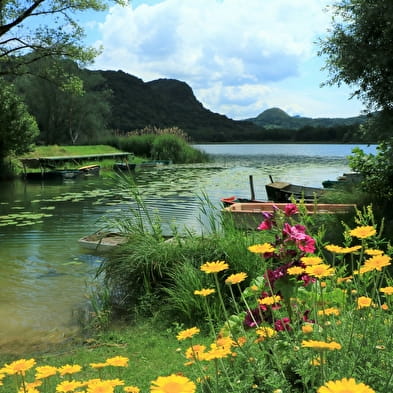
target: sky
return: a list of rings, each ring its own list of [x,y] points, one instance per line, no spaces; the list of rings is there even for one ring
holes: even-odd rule
[[[266,109],[278,107],[292,116],[296,115],[308,117],[352,117],[361,114],[363,106],[357,99],[350,99],[352,89],[346,86],[336,87],[320,87],[328,78],[327,72],[320,69],[324,66],[324,59],[318,56],[317,38],[324,36],[331,23],[331,16],[325,9],[333,0],[132,0],[128,7],[113,6],[107,11],[83,20],[83,25],[87,34],[87,44],[94,46],[102,45],[103,50],[90,69],[123,71],[139,78],[146,82],[161,78],[170,78],[186,82],[192,89],[196,98],[205,108],[236,120],[255,117]]]

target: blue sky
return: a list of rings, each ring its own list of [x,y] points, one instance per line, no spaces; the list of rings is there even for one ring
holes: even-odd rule
[[[319,87],[327,78],[327,73],[320,70],[325,61],[317,56],[316,40],[325,34],[330,25],[331,15],[323,10],[334,0],[132,0],[129,7],[113,6],[106,12],[83,18],[89,44],[103,46],[104,50],[90,69],[121,70],[140,78],[145,82],[160,78],[172,78],[186,82],[193,90],[196,97],[207,109],[235,119],[254,117],[268,108],[279,107],[291,115],[298,115],[310,117],[349,117],[359,115],[363,107],[359,101],[349,98],[352,90],[347,87]]]

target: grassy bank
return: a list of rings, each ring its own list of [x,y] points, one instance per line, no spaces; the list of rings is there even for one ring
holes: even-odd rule
[[[56,156],[60,157],[62,156],[85,155],[102,154],[117,153],[121,153],[122,151],[118,149],[108,145],[88,145],[78,146],[74,145],[70,146],[48,145],[50,146],[35,146],[33,151],[25,154],[18,158],[28,158],[49,157]]]
[[[148,320],[141,320],[136,324],[113,327],[111,330],[92,336],[84,342],[53,347],[51,352],[35,352],[20,354],[0,354],[0,369],[5,364],[9,363],[18,358],[35,359],[38,366],[48,365],[59,367],[69,364],[82,366],[82,372],[73,375],[72,379],[110,378],[120,378],[127,381],[127,385],[137,385],[143,391],[148,391],[149,383],[161,372],[165,374],[175,373],[182,368],[185,360],[179,349],[179,344],[176,337],[178,330],[175,325],[165,327],[156,321]],[[116,356],[121,356],[129,359],[129,367],[125,368],[108,367],[104,370],[93,369],[89,364],[93,363],[99,363]],[[13,378],[3,379],[4,386],[0,386],[0,392],[16,392]],[[57,383],[64,381],[63,377],[52,381],[52,388]],[[53,391],[49,390],[39,390],[45,392]],[[30,374],[28,380],[31,381]]]

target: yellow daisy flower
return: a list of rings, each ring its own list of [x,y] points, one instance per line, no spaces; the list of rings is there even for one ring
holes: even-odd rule
[[[390,264],[391,258],[387,255],[377,255],[372,257],[365,261],[364,265],[360,268],[360,272],[365,271],[369,271],[376,270],[381,271],[383,267],[389,266],[391,263]]]
[[[324,248],[331,252],[338,254],[346,254],[350,253],[355,252],[362,248],[360,245],[349,247],[342,247],[335,245],[328,245]]]
[[[102,362],[101,362],[99,363],[90,363],[90,367],[94,368],[95,369],[100,369],[108,366],[110,364]]]
[[[283,299],[278,295],[274,295],[276,296],[270,296],[260,299],[258,299],[258,303],[260,304],[267,305],[272,305],[281,301]]]
[[[368,297],[362,296],[357,299],[357,309],[366,308],[371,306],[372,304],[372,299]]]
[[[290,275],[299,275],[303,273],[304,273],[304,268],[303,268],[299,266],[294,266],[287,269],[287,273]]]
[[[380,288],[380,292],[384,293],[386,295],[392,295],[393,293],[393,287],[391,286],[387,286],[389,287]]]
[[[207,296],[216,292],[215,289],[209,288],[204,288],[206,289],[196,290],[195,289],[194,294],[197,295],[206,297]]]
[[[328,342],[312,340],[303,340],[302,343],[302,347],[311,348],[319,350],[337,350],[341,349],[341,344],[338,343],[333,341],[332,342]]]
[[[376,229],[372,226],[359,226],[349,231],[350,236],[360,238],[358,239],[363,239],[368,238],[375,235],[376,233]]]
[[[25,375],[25,372],[30,369],[35,365],[36,361],[32,358],[27,360],[25,359],[20,359],[13,362],[9,364],[4,364],[6,365],[2,368],[2,372],[6,374],[12,375],[16,374]]]
[[[60,383],[56,386],[56,392],[66,393],[70,392],[74,392],[77,388],[84,386],[84,383],[83,383],[79,381],[72,380],[70,381],[64,381]]]
[[[185,356],[187,359],[200,360],[200,355],[204,353],[206,349],[206,346],[197,344],[198,345],[194,345],[188,348],[185,353]]]
[[[227,346],[218,346],[218,345],[214,343],[210,345],[210,350],[204,353],[202,359],[208,361],[219,359],[227,357],[232,354],[231,353],[231,348]]]
[[[129,393],[139,393],[140,391],[140,389],[138,387],[134,386],[126,386],[123,388],[124,392]]]
[[[337,245],[336,245],[330,244],[332,245],[326,245],[325,248],[327,250],[334,253],[341,253],[341,251],[343,248]]]
[[[122,367],[127,367],[129,359],[127,357],[119,356],[114,356],[116,357],[108,358],[105,363],[111,366]]]
[[[87,393],[113,393],[114,389],[117,384],[114,385],[114,382],[110,380],[94,380],[89,382],[87,390]]]
[[[338,316],[340,313],[338,309],[333,307],[329,308],[327,308],[323,310],[320,310],[318,311],[318,315],[333,315]]]
[[[186,377],[181,375],[172,374],[169,376],[163,377],[159,377],[155,380],[151,382],[150,393],[167,393],[169,392],[174,393],[193,393],[196,391],[196,387],[195,383],[190,380]]]
[[[61,376],[68,374],[71,374],[79,372],[83,369],[82,368],[80,365],[72,365],[66,364],[66,365],[59,367],[58,370]]]
[[[307,266],[305,270],[306,273],[311,276],[319,278],[330,276],[334,275],[335,269],[326,264],[318,264],[320,265],[315,265]]]
[[[200,332],[200,329],[196,327],[192,327],[192,328],[187,329],[180,332],[178,334],[176,337],[178,341],[184,340],[188,338],[192,338],[192,337]]]
[[[269,338],[273,337],[277,335],[277,333],[274,329],[269,327],[264,326],[262,327],[258,327],[260,328],[256,329],[256,334],[257,334],[259,339],[263,341],[264,340],[267,338]]]
[[[40,366],[36,367],[36,373],[35,377],[36,379],[40,379],[47,378],[47,377],[55,375],[57,372],[57,368],[52,366],[48,366]]]
[[[273,246],[269,243],[265,243],[261,244],[258,244],[250,246],[248,248],[249,251],[255,253],[259,254],[270,253],[275,251],[275,247]]]
[[[308,266],[313,265],[317,265],[322,263],[323,262],[322,258],[321,258],[317,256],[309,256],[307,257],[303,257],[300,259],[304,264]]]
[[[243,272],[241,272],[239,273],[233,274],[228,277],[225,281],[226,284],[229,285],[237,284],[243,281],[247,278],[247,274]]]
[[[374,249],[367,249],[364,251],[366,255],[374,256],[379,255],[383,255],[384,252],[382,250]]]
[[[357,383],[354,378],[342,378],[344,379],[333,381],[329,381],[327,382],[317,390],[317,393],[344,393],[342,392],[349,393],[376,393],[373,389],[367,385],[363,383]]]
[[[220,272],[229,268],[229,265],[224,261],[215,261],[213,262],[206,262],[205,264],[201,265],[200,270],[206,273],[207,274]]]
[[[301,328],[303,333],[306,334],[312,333],[314,329],[313,324],[307,323],[309,324],[303,324]]]

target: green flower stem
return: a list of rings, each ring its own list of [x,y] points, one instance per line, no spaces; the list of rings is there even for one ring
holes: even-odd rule
[[[229,289],[230,289],[231,296],[233,300],[236,312],[237,313],[239,314],[240,312],[240,310],[235,297],[233,292],[232,285],[229,285]],[[240,287],[238,284],[238,288],[240,291]]]
[[[221,292],[219,283],[217,275],[217,273],[214,273],[214,277],[217,290],[217,292],[219,296],[220,303],[224,313],[226,321],[227,321],[229,328],[229,329],[231,332],[232,333],[231,327],[229,323],[229,318]]]
[[[215,337],[216,337],[215,329],[214,326],[210,310],[207,300],[207,298],[205,295],[204,299],[205,307],[207,311],[208,318],[209,324],[211,331],[212,336]]]
[[[191,347],[194,359],[195,359],[195,363],[197,364],[199,371],[200,375],[204,375],[204,372],[201,361],[199,359],[194,349],[194,345],[191,337]],[[213,390],[211,386],[210,387],[210,383],[207,378],[206,381],[208,388],[210,392],[213,392]]]

